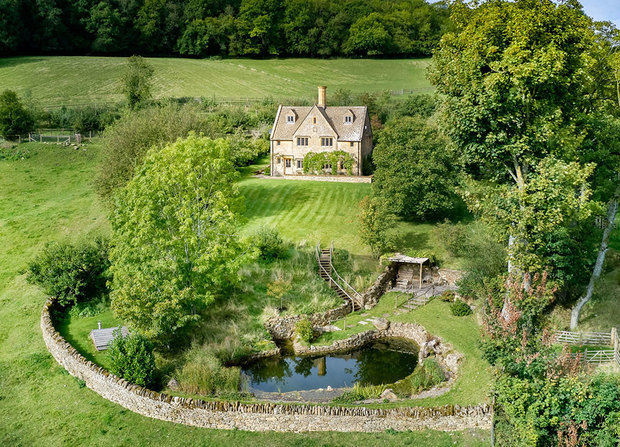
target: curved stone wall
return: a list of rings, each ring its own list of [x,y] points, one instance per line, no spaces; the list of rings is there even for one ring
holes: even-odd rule
[[[454,349],[451,345],[446,343],[439,337],[434,336],[427,332],[424,327],[413,323],[404,323],[390,322],[386,329],[378,330],[370,330],[355,334],[348,338],[334,341],[331,345],[314,345],[306,346],[295,340],[293,346],[295,353],[299,355],[321,355],[339,352],[344,352],[357,349],[371,342],[388,338],[402,338],[414,341],[420,347],[419,354],[419,363],[422,363],[427,355],[432,354],[446,374],[447,382],[443,386],[451,386],[456,379],[463,355]]]
[[[44,341],[50,353],[70,374],[84,381],[87,387],[103,397],[141,415],[162,420],[194,426],[218,429],[235,429],[255,431],[302,432],[307,431],[378,432],[392,429],[400,431],[430,429],[449,431],[476,428],[491,429],[491,408],[487,405],[464,407],[450,405],[430,408],[420,407],[411,407],[387,409],[372,409],[364,407],[344,407],[266,403],[245,404],[240,402],[210,401],[178,397],[152,391],[130,383],[109,373],[104,369],[87,360],[72,347],[56,330],[51,319],[50,311],[54,304],[50,299],[42,309],[41,326]]]

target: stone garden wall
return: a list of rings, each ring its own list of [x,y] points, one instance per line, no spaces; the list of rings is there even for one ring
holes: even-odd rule
[[[209,401],[178,397],[152,391],[132,384],[111,374],[104,369],[87,360],[72,347],[55,329],[49,312],[54,304],[50,299],[42,309],[41,326],[44,341],[50,353],[70,374],[84,381],[86,386],[103,397],[141,415],[162,420],[194,426],[217,429],[235,429],[255,431],[302,432],[306,431],[379,432],[391,429],[400,431],[430,429],[449,431],[476,428],[489,429],[491,424],[491,409],[487,405],[464,407],[450,405],[432,408],[412,407],[385,409],[373,409],[362,407],[344,407],[267,403],[244,404],[239,402]],[[399,326],[393,326],[394,334],[399,333]]]
[[[316,181],[331,182],[358,183],[372,183],[372,177],[368,176],[359,176],[339,175],[335,176],[329,175],[286,175],[284,176],[262,176],[267,179],[294,180]]]
[[[339,307],[323,312],[316,313],[308,315],[298,315],[279,317],[273,317],[265,322],[265,326],[274,339],[281,340],[289,339],[294,337],[295,326],[301,319],[308,319],[314,327],[328,325],[335,320],[339,319],[350,313],[352,309],[350,304],[346,303]],[[396,266],[392,264],[386,267],[383,273],[380,274],[377,279],[369,289],[362,294],[362,300],[368,310],[376,305],[380,297],[384,294],[391,284],[395,277],[398,270]]]

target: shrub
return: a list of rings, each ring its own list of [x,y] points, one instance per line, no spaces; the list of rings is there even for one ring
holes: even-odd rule
[[[3,147],[0,146],[0,161],[4,160],[8,161],[12,161],[23,160],[30,158],[36,152],[28,148],[24,148],[23,146],[19,146],[15,146]]]
[[[466,316],[472,314],[472,309],[464,302],[460,300],[457,300],[449,306],[452,314],[455,316]]]
[[[240,368],[236,367],[226,367],[222,365],[220,360],[212,353],[204,350],[192,350],[192,355],[183,366],[180,370],[177,371],[176,376],[181,391],[189,394],[200,395],[212,395],[233,394],[238,392],[240,387],[241,381]]]
[[[333,399],[332,402],[342,404],[350,404],[358,401],[372,399],[379,399],[381,395],[386,389],[388,385],[361,385],[357,382],[352,389]]]
[[[451,303],[455,301],[455,295],[454,291],[452,291],[448,290],[448,291],[443,292],[439,297],[440,300],[444,302],[449,302]]]
[[[107,292],[107,273],[109,265],[108,254],[108,241],[99,237],[92,242],[80,242],[75,244],[51,242],[47,244],[43,250],[28,266],[28,280],[42,287],[47,295],[56,297],[59,303],[64,306],[82,300],[88,299]]]
[[[75,318],[79,318],[90,317],[98,315],[102,313],[108,309],[108,305],[104,297],[103,299],[81,302],[71,307],[68,313],[71,317]]]
[[[306,318],[304,318],[297,322],[295,326],[295,333],[303,342],[309,343],[312,339],[314,334],[311,322]]]
[[[466,255],[470,244],[469,233],[466,226],[462,224],[451,224],[447,219],[442,223],[437,224],[436,229],[438,238],[443,244],[446,249],[451,256],[460,257]]]
[[[152,343],[145,337],[139,334],[131,333],[126,336],[122,336],[119,328],[115,332],[115,338],[109,345],[107,354],[110,361],[110,371],[114,374],[134,384],[147,387],[153,384],[155,371],[155,360]]]
[[[21,135],[27,134],[34,127],[34,119],[32,115],[24,106],[15,92],[6,90],[0,94],[0,135],[9,140],[15,139]]]
[[[262,226],[252,236],[251,241],[258,253],[259,258],[266,261],[270,261],[275,259],[279,259],[284,257],[288,249],[287,245],[276,229],[272,227]]]
[[[426,359],[422,365],[416,369],[409,379],[413,392],[419,392],[423,390],[431,388],[444,381],[445,381],[445,376],[443,371],[435,359]]]
[[[407,397],[433,387],[445,381],[445,374],[435,359],[431,358],[427,358],[424,363],[418,366],[411,375],[393,385],[394,392],[401,397]]]

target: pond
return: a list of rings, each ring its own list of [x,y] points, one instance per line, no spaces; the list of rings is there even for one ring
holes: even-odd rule
[[[397,339],[391,339],[373,343],[353,351],[316,357],[296,356],[283,348],[284,355],[268,357],[249,364],[242,368],[243,373],[247,380],[249,391],[277,392],[300,391],[331,387],[336,388],[350,387],[357,383],[364,385],[390,384],[406,377],[413,372],[417,364],[418,356],[418,348],[416,344],[407,340]]]

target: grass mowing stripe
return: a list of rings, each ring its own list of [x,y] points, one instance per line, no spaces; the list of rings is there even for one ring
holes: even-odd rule
[[[434,91],[426,77],[426,69],[430,59],[332,59],[320,60],[303,58],[258,60],[246,59],[202,60],[178,58],[146,58],[154,68],[153,91],[155,98],[170,97],[263,98],[270,96],[276,98],[315,98],[317,85],[328,85],[331,92],[343,87],[356,93],[406,89],[422,93]],[[123,100],[120,81],[126,58],[119,57],[67,56],[25,56],[0,59],[0,84],[6,89],[12,89],[23,95],[27,92],[42,106],[74,105],[85,105],[104,102],[111,103]]]

